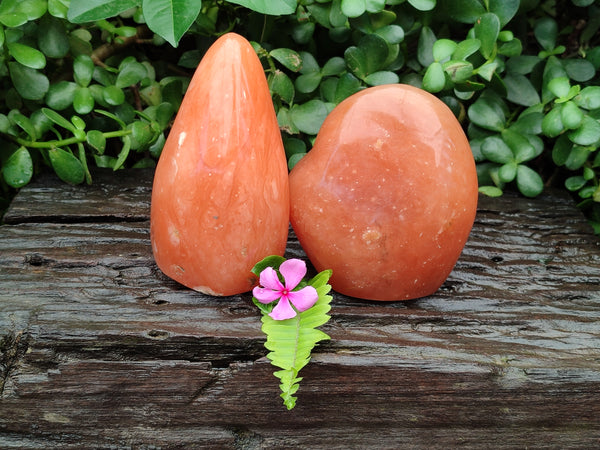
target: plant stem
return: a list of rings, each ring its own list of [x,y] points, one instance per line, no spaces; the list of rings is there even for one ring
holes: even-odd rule
[[[86,137],[80,138],[76,137],[72,137],[64,139],[47,141],[40,142],[36,141],[30,141],[19,137],[9,136],[13,141],[22,146],[30,148],[44,149],[45,148],[58,148],[69,145],[82,143],[86,141]],[[104,132],[103,134],[105,138],[123,137],[132,133],[132,130],[117,130],[119,131]]]

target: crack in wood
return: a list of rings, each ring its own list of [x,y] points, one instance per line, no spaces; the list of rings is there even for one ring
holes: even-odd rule
[[[26,353],[28,337],[24,330],[10,330],[0,337],[0,397],[1,399],[4,393],[4,389],[11,372],[17,364],[20,358]]]

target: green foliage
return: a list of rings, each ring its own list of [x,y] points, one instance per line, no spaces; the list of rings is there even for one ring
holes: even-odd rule
[[[207,47],[222,33],[234,30],[251,40],[264,65],[282,133],[290,169],[310,148],[327,114],[345,98],[369,86],[399,82],[415,85],[437,95],[451,108],[468,133],[478,170],[482,194],[499,195],[506,189],[515,189],[528,196],[538,195],[546,185],[563,185],[577,197],[595,226],[600,229],[600,90],[598,72],[600,65],[600,1],[595,0],[459,0],[444,2],[433,0],[69,0],[3,0],[0,4],[0,88],[6,104],[0,111],[0,185],[5,199],[16,189],[27,184],[40,170],[52,170],[71,183],[81,180],[77,159],[88,182],[92,179],[87,165],[114,168],[154,165],[192,72]],[[49,110],[63,117],[61,121],[43,112]]]

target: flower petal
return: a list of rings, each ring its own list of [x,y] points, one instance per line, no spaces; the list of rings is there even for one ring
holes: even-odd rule
[[[318,298],[318,294],[316,290],[313,286],[307,286],[297,291],[289,292],[288,297],[296,309],[301,312],[306,310],[310,308],[317,302]]]
[[[253,296],[260,302],[266,304],[276,300],[281,297],[281,292],[275,290],[259,287],[258,286],[253,289]]]
[[[284,289],[284,287],[280,281],[276,272],[272,267],[266,267],[260,274],[259,281],[260,285],[266,288],[271,289],[276,291],[280,291]]]
[[[287,298],[282,298],[269,315],[271,317],[275,320],[284,320],[289,319],[295,317],[297,313],[291,306]]]
[[[306,263],[302,260],[298,259],[289,259],[282,263],[279,269],[285,280],[285,287],[290,290],[294,289],[300,282],[305,275],[307,271],[306,267]]]

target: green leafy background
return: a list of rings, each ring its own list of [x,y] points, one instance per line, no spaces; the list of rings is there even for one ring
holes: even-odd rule
[[[67,183],[93,182],[93,168],[154,167],[191,75],[206,49],[221,34],[234,30],[249,39],[263,62],[283,136],[290,168],[308,152],[325,117],[340,101],[368,86],[399,82],[418,86],[438,96],[452,109],[468,135],[477,165],[481,193],[498,196],[508,189],[533,198],[550,186],[567,189],[600,233],[600,91],[598,72],[600,65],[600,1],[587,0],[291,0],[1,0],[0,13],[0,88],[4,101],[0,109],[0,209],[5,209],[15,192],[43,171],[51,171]]]

